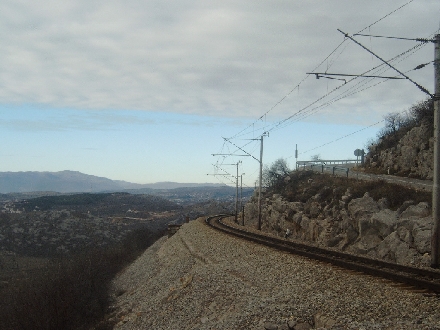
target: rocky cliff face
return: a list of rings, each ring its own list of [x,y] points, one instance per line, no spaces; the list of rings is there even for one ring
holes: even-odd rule
[[[353,198],[349,188],[340,199],[333,198],[330,203],[322,201],[322,193],[317,194],[305,202],[288,202],[278,193],[263,201],[262,218],[262,230],[283,237],[288,229],[291,233],[288,239],[297,239],[312,242],[320,246],[336,248],[350,252],[404,264],[409,264],[417,266],[429,266],[430,259],[429,255],[432,223],[428,204],[423,202],[417,204],[411,201],[404,202],[397,210],[389,210],[387,199],[383,198],[376,201],[366,193],[362,198]],[[245,208],[245,224],[256,228],[258,216],[257,202],[249,202]]]
[[[433,174],[433,139],[431,130],[425,125],[421,125],[413,128],[404,135],[399,141],[396,146],[379,151],[378,145],[373,145],[369,147],[370,152],[366,155],[366,167],[376,168],[386,172],[390,171],[390,174],[396,174],[425,179],[432,180]]]

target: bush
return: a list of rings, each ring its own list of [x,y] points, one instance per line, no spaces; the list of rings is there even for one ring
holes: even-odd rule
[[[267,192],[268,195],[273,194],[280,194],[290,202],[299,201],[305,203],[312,197],[319,193],[322,201],[329,203],[333,200],[339,200],[348,188],[353,198],[360,198],[367,192],[376,201],[382,198],[387,198],[390,208],[395,210],[401,206],[405,201],[412,200],[417,203],[422,202],[427,202],[431,205],[431,192],[420,191],[386,182],[381,180],[377,181],[366,181],[333,176],[310,171],[295,171],[290,174],[291,180],[287,183],[280,185],[274,187]]]
[[[137,257],[150,245],[165,233],[161,232],[152,233],[146,230],[142,229],[129,234],[122,243],[111,248],[89,251],[89,252],[54,260],[45,268],[32,273],[24,274],[11,281],[7,287],[1,290],[0,313],[1,329],[87,329],[101,320],[107,311],[110,302],[108,292],[111,281],[116,274]],[[108,325],[109,330],[112,325]]]
[[[428,128],[429,136],[433,136],[434,108],[434,104],[432,98],[419,102],[413,105],[406,111],[402,113],[396,112],[389,113],[384,116],[385,126],[378,132],[376,141],[372,140],[368,141],[368,146],[374,145],[378,148],[377,152],[381,150],[394,147],[405,134],[413,128],[423,124]]]

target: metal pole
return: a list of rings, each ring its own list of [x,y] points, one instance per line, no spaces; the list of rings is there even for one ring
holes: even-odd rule
[[[295,158],[296,166],[296,170],[298,170],[298,152],[297,145],[296,143],[295,152]]]
[[[440,245],[439,243],[440,235],[440,116],[439,112],[440,100],[440,34],[435,36],[435,58],[434,62],[435,76],[435,90],[433,99],[434,105],[434,154],[433,177],[432,209],[433,227],[431,242],[431,267],[438,268],[439,264],[439,257],[440,253],[439,249]]]
[[[244,222],[245,212],[245,207],[243,204],[242,209],[242,226],[246,225],[245,224]]]
[[[259,183],[259,187],[258,206],[258,230],[261,230],[262,215],[261,214],[261,201],[262,181],[262,177],[263,161],[262,163],[263,155],[263,140],[264,134],[263,134],[260,139],[260,164]]]
[[[242,205],[242,178],[243,174],[241,174],[240,177],[240,204],[239,208],[241,211]]]
[[[236,184],[236,191],[235,208],[235,222],[239,221],[237,220],[238,212],[238,168],[240,161],[235,165],[237,165],[237,169]]]

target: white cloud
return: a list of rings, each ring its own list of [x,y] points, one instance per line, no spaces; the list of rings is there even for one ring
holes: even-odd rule
[[[33,103],[55,108],[102,109],[134,109],[212,115],[258,117],[271,108],[342,41],[343,37],[336,28],[353,34],[406,2],[360,1],[262,1],[87,1],[83,0],[59,1],[50,0],[30,1],[5,0],[0,13],[0,40],[2,47],[0,54],[0,97],[3,104]],[[426,37],[438,29],[439,5],[436,1],[416,1],[363,32],[408,37]],[[352,108],[374,108],[379,115],[389,111],[389,106],[404,107],[425,96],[408,82],[387,82],[379,86],[358,94],[334,106],[335,110],[349,115]],[[338,85],[338,82],[309,79],[274,111],[274,118],[283,118],[300,109]],[[349,45],[335,61],[329,72],[360,73],[380,63],[356,45]],[[360,41],[387,59],[411,47],[411,43],[363,38]],[[433,58],[433,46],[429,45],[415,55],[397,65],[404,71]],[[418,82],[432,90],[433,71],[431,66],[413,75]],[[332,62],[325,61],[319,70],[325,71]],[[394,75],[391,70],[383,74]]]

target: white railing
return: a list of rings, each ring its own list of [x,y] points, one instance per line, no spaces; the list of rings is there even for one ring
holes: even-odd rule
[[[354,164],[359,163],[359,160],[353,159],[350,159],[346,160],[326,160],[306,161],[296,161],[297,167],[302,166],[306,166],[316,164],[321,164],[328,165],[335,164],[333,165],[341,164],[339,165],[348,164]]]
[[[350,159],[348,160],[327,160],[305,161],[296,161],[296,168],[298,169],[302,168],[303,169],[309,168],[312,170],[318,170],[323,173],[325,171],[331,171],[334,176],[336,171],[340,171],[345,172],[347,177],[349,176],[349,168],[341,166],[334,166],[337,165],[341,165],[356,164],[361,163],[357,160]]]

